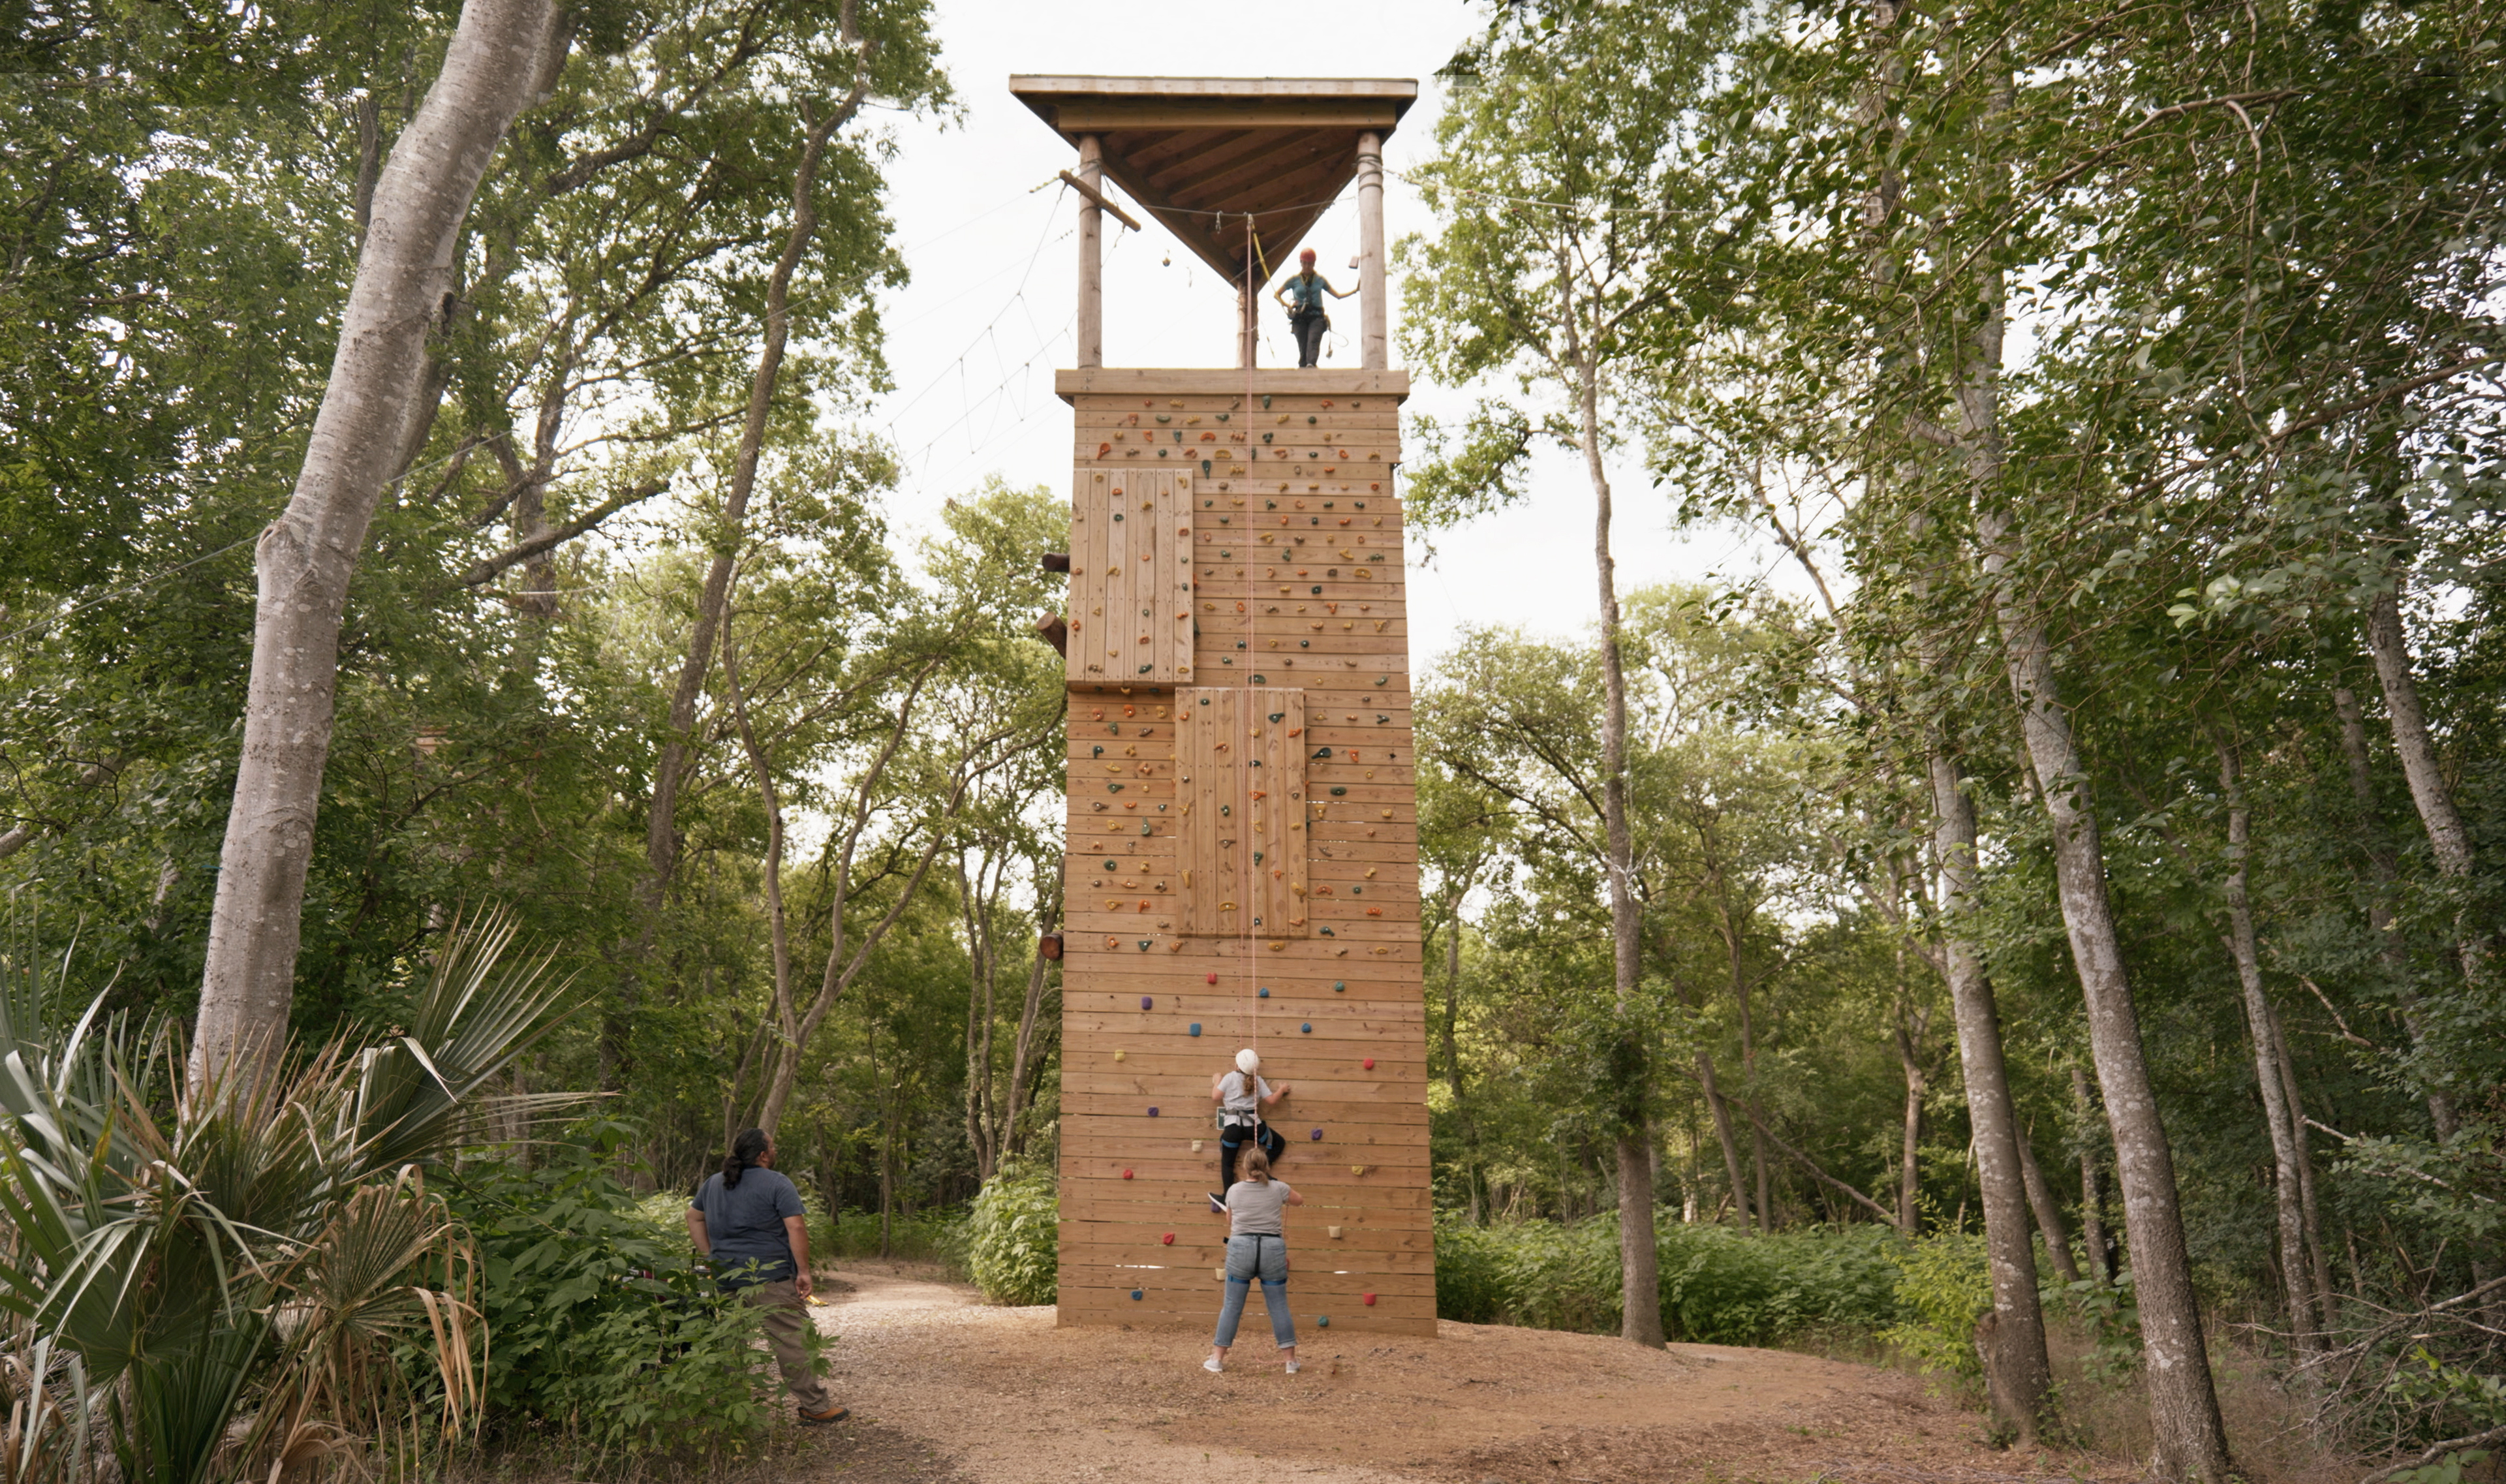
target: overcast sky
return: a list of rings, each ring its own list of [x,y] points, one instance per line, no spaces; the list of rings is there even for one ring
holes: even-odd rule
[[[1432,225],[1401,173],[1430,151],[1441,95],[1433,73],[1486,20],[1485,7],[1443,0],[1372,0],[1364,5],[1256,9],[1185,0],[938,0],[937,24],[963,114],[951,124],[890,120],[902,149],[889,168],[892,212],[913,282],[884,307],[895,388],[873,415],[903,454],[906,470],[891,514],[905,532],[928,529],[942,501],[992,474],[1068,493],[1068,408],[1052,391],[1054,370],[1073,364],[1076,201],[1055,178],[1074,162],[1072,149],[1006,90],[1010,74],[1415,78],[1422,94],[1387,144],[1386,232],[1392,239]],[[1529,505],[1439,536],[1432,564],[1414,536],[1409,555],[1414,661],[1423,667],[1449,646],[1459,624],[1512,622],[1561,634],[1582,631],[1595,613],[1591,493],[1577,462],[1552,455],[1535,467]],[[1233,292],[1145,214],[1142,234],[1106,221],[1105,359],[1108,366],[1232,366]],[[1766,568],[1767,554],[1727,531],[1681,538],[1667,530],[1667,507],[1631,464],[1618,471],[1617,555],[1622,587],[1717,572],[1747,578]],[[1351,288],[1356,230],[1353,187],[1307,237],[1325,274]],[[1457,422],[1470,395],[1420,381],[1409,408]],[[1294,365],[1282,314],[1265,310],[1261,365]],[[1330,366],[1355,366],[1355,301],[1337,309]],[[1392,308],[1396,366],[1402,322],[1397,278]]]

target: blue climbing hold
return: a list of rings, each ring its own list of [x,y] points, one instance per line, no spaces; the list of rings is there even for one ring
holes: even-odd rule
[[[1188,1029],[1188,1034],[1196,1038],[1201,1034],[1201,1023],[1191,1023]]]
[[[1130,1298],[1134,1301],[1141,1301],[1144,1297],[1143,1290],[1136,1288],[1130,1290]]]
[[[1312,1028],[1310,1023],[1301,1023],[1301,1033],[1311,1033]]]
[[[1335,982],[1334,989],[1336,993],[1344,993],[1346,987],[1344,982]]]
[[[1331,1321],[1327,1315],[1317,1315],[1315,1321],[1316,1328],[1328,1328]]]
[[[1270,990],[1266,987],[1262,987],[1257,990],[1258,997],[1266,998],[1270,996]]]

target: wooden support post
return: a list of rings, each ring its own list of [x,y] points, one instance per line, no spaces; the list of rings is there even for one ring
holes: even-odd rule
[[[1076,327],[1076,358],[1079,368],[1102,367],[1102,300],[1101,225],[1102,154],[1099,136],[1086,133],[1078,140],[1080,175],[1087,187],[1079,214],[1078,246],[1078,282]]]
[[[1361,256],[1359,274],[1362,368],[1373,371],[1388,367],[1388,328],[1382,202],[1381,135],[1371,131],[1359,135],[1357,154],[1358,207]]]
[[[1254,364],[1257,336],[1257,290],[1260,285],[1248,282],[1239,286],[1237,297],[1236,364],[1239,369],[1251,368]]]

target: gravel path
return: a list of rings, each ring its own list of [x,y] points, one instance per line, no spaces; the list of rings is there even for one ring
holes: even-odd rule
[[[1481,1484],[1804,1481],[1848,1484],[1992,1484],[2124,1477],[2114,1462],[2066,1454],[2013,1455],[1985,1446],[1979,1419],[1897,1372],[1782,1352],[1683,1345],[1653,1354],[1602,1337],[1445,1322],[1434,1339],[1370,1344],[1307,1337],[1303,1375],[1283,1375],[1253,1314],[1226,1376],[1204,1374],[1205,1333],[1139,1328],[1056,1328],[1053,1310],[986,1307],[971,1289],[899,1270],[858,1266],[831,1285],[817,1321],[835,1338],[832,1384],[859,1417],[858,1453],[836,1477],[899,1484],[1064,1484],[1068,1481],[1189,1480],[1191,1484]]]

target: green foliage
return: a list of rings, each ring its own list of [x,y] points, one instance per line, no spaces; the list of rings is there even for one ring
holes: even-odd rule
[[[1877,1330],[1900,1316],[1899,1276],[1907,1246],[1879,1227],[1809,1228],[1762,1237],[1713,1225],[1658,1220],[1657,1241],[1665,1330],[1673,1340],[1764,1346],[1817,1328]],[[1471,1228],[1449,1221],[1439,1229],[1437,1283],[1439,1317],[1472,1322],[1506,1322],[1591,1333],[1616,1333],[1622,1312],[1616,1215],[1611,1213],[1569,1225],[1536,1220]]]
[[[685,1208],[684,1197],[666,1196],[640,1203],[612,1174],[634,1129],[613,1120],[581,1123],[533,1150],[533,1162],[485,1162],[463,1169],[451,1199],[477,1241],[484,1281],[482,1308],[494,1335],[484,1393],[492,1426],[505,1430],[553,1429],[564,1438],[604,1454],[736,1452],[765,1430],[780,1383],[766,1353],[753,1346],[761,1333],[755,1310],[716,1290],[709,1275],[696,1269],[682,1217],[664,1232],[653,1207]]]
[[[1058,1201],[1056,1178],[1050,1168],[1010,1165],[985,1183],[974,1202],[968,1227],[967,1259],[974,1281],[993,1303],[1028,1306],[1055,1303],[1057,1289]]]
[[[1924,1368],[1970,1378],[1982,1375],[1982,1361],[1974,1341],[1977,1321],[1993,1307],[1987,1246],[1982,1234],[1945,1229],[1908,1245],[1897,1292],[1905,1317],[1880,1336]]]

